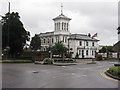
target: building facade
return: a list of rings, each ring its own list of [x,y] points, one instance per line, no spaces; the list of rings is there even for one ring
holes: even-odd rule
[[[118,30],[118,41],[120,41],[120,27]]]
[[[74,52],[73,55],[74,56],[76,56],[78,53],[79,58],[94,58],[95,57],[95,53],[98,52],[99,48],[98,42],[99,40],[93,38],[88,36],[89,35],[77,34],[73,34],[69,36],[71,37],[68,39],[69,43],[69,47],[72,48],[73,52]]]
[[[63,13],[61,9],[61,14],[55,18],[53,18],[54,24],[54,31],[51,32],[41,33],[39,35],[41,39],[41,49],[42,51],[46,51],[47,49],[48,48],[52,46],[56,43],[62,41],[64,45],[68,48],[69,48],[70,51],[70,48],[72,53],[73,51],[73,57],[75,57],[77,53],[79,56],[79,58],[94,58],[95,54],[95,52],[99,51],[98,50],[98,46],[99,48],[98,41],[100,41],[96,39],[87,35],[81,34],[71,34],[70,31],[70,22],[71,18],[69,18],[63,14]]]

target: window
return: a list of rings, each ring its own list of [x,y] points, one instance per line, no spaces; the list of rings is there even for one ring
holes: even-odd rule
[[[81,42],[80,40],[79,45],[82,46],[82,41]]]
[[[65,37],[65,44],[67,41],[67,37]]]
[[[80,56],[81,54],[81,50],[80,49],[78,53],[79,53]]]
[[[68,22],[67,24],[67,32],[68,30]]]
[[[43,42],[44,44],[45,42],[45,38]]]
[[[86,50],[86,54],[88,57],[88,50]]]
[[[64,30],[66,30],[66,23],[64,23]]]
[[[88,46],[88,42],[86,42],[86,46]]]
[[[94,42],[92,42],[92,46],[94,46]]]
[[[58,25],[60,31],[60,22],[58,23],[59,27]]]
[[[94,51],[92,51],[92,55],[94,55]]]
[[[64,23],[62,21],[62,31],[63,29],[63,25]]]
[[[63,43],[64,41],[64,35],[63,37]]]
[[[48,39],[48,44],[49,42],[49,37]]]
[[[54,39],[52,37],[52,43],[54,43]]]
[[[56,30],[56,22],[55,24],[55,32]]]

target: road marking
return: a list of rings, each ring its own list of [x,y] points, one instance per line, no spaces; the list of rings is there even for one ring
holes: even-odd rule
[[[108,76],[103,72],[99,74],[102,74],[100,75],[107,79],[114,81],[118,81],[117,82],[119,81]]]
[[[65,67],[67,66],[63,66],[61,67]]]
[[[37,71],[33,71],[33,73],[40,73]]]

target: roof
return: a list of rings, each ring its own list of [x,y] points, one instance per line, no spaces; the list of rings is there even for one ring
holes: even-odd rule
[[[114,46],[119,45],[120,45],[120,41],[118,41],[118,42],[114,44]]]
[[[66,16],[62,14],[60,14],[60,15],[53,19],[54,20],[59,19],[63,19],[72,20]]]
[[[81,34],[71,34],[69,40],[81,40],[94,41],[100,41],[96,39],[88,36],[89,35]]]
[[[47,36],[52,36],[54,34],[53,30],[52,32],[48,32],[42,33],[39,34],[40,37]]]
[[[114,46],[114,51],[118,52],[119,51],[120,53],[120,41],[119,41],[115,44],[114,44],[113,48]]]

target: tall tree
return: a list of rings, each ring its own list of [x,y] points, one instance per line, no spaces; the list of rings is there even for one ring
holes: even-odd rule
[[[37,50],[41,48],[41,41],[39,35],[35,34],[34,38],[33,36],[30,44],[30,48],[33,50]]]
[[[26,31],[24,27],[23,28],[23,24],[20,20],[20,18],[19,13],[11,12],[13,13],[8,13],[5,15],[6,16],[2,18],[3,23],[2,30],[2,49],[4,49],[9,46],[9,54],[12,56],[16,56],[16,54],[21,53],[23,50],[24,45],[25,47],[26,42],[30,40],[30,32]]]

